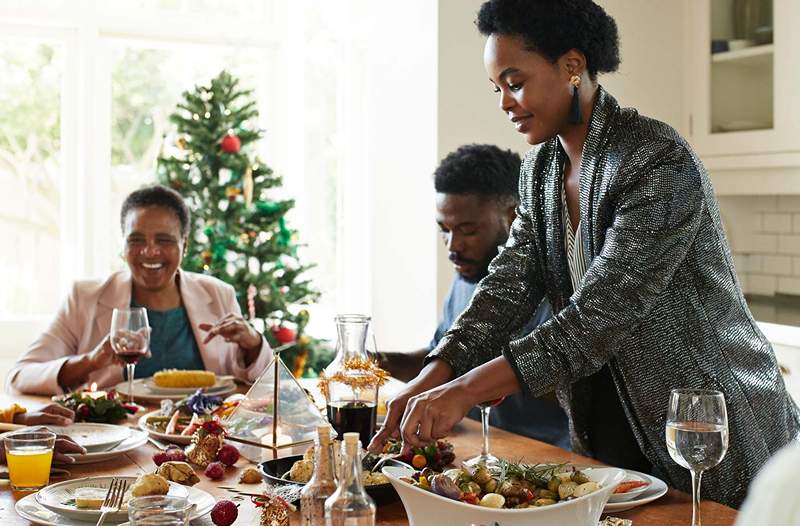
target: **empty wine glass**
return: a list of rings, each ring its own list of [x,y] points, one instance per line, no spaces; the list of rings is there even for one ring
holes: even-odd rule
[[[718,391],[698,389],[676,389],[671,392],[669,400],[666,429],[666,440],[669,453],[675,462],[690,470],[692,478],[693,509],[692,518],[692,526],[701,526],[699,503],[702,472],[719,464],[726,454],[728,446],[728,430],[727,415],[724,395]]]
[[[482,433],[482,448],[481,453],[477,456],[467,460],[463,463],[469,466],[482,465],[488,466],[498,463],[498,458],[489,453],[489,417],[491,408],[498,405],[503,401],[505,397],[478,404],[481,413]]]
[[[150,331],[146,309],[142,307],[133,307],[128,309],[120,309],[116,308],[113,310],[110,333],[110,341],[115,354],[126,363],[126,368],[128,380],[128,395],[130,404],[134,404],[133,383],[136,363],[147,354],[149,343],[149,335]]]

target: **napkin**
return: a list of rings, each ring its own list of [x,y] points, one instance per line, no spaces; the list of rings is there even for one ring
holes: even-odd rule
[[[598,523],[598,526],[632,526],[633,522],[628,519],[624,519],[613,517],[607,517]]]

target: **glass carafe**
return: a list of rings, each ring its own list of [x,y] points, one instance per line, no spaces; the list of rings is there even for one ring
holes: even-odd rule
[[[373,373],[368,370],[352,366],[356,364],[366,364],[370,360],[366,348],[367,337],[369,330],[370,316],[350,314],[336,316],[335,320],[337,327],[337,353],[335,359],[324,371],[324,376],[329,379],[326,397],[327,417],[340,439],[347,432],[358,432],[361,442],[367,445],[374,434],[377,414],[378,388]]]
[[[344,434],[344,441],[342,445],[342,472],[337,489],[325,502],[325,526],[375,526],[376,507],[374,501],[365,491],[361,478],[362,467],[361,456],[361,443],[358,439],[359,434],[349,432]]]

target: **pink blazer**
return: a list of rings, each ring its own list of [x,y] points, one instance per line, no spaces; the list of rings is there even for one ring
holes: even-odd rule
[[[63,390],[57,380],[61,366],[71,356],[91,352],[109,332],[113,308],[126,308],[130,305],[132,289],[130,272],[122,271],[113,274],[106,280],[76,281],[69,296],[46,331],[33,342],[8,375],[6,390],[33,394],[61,394]],[[253,382],[270,362],[272,353],[265,337],[260,355],[249,367],[245,367],[238,345],[217,337],[206,344],[201,343],[206,334],[197,328],[200,323],[213,323],[229,313],[241,314],[233,287],[213,277],[179,270],[180,293],[206,369],[218,374],[231,375],[244,382]],[[106,388],[123,381],[122,366],[113,365],[90,373],[87,384],[95,382],[101,387]]]

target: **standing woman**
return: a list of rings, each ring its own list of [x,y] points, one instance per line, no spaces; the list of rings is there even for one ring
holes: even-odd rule
[[[537,397],[556,387],[571,421],[573,449],[608,463],[658,472],[674,487],[690,489],[689,473],[671,460],[665,444],[665,420],[668,395],[672,388],[704,388],[722,391],[727,400],[731,444],[723,463],[703,476],[705,497],[738,507],[750,481],[770,455],[798,436],[798,410],[785,389],[772,349],[751,316],[740,289],[709,177],[686,141],[669,126],[621,107],[596,81],[599,73],[616,71],[619,61],[617,28],[613,19],[591,0],[490,0],[481,7],[476,25],[487,38],[483,60],[502,110],[532,147],[522,165],[520,181],[521,204],[507,244],[476,291],[471,304],[429,356],[424,371],[390,403],[385,426],[370,445],[374,448],[389,436],[401,434],[407,445],[415,446],[446,435],[472,405],[520,391]],[[544,295],[552,305],[555,316],[526,337],[510,342],[510,336],[529,318]]]

